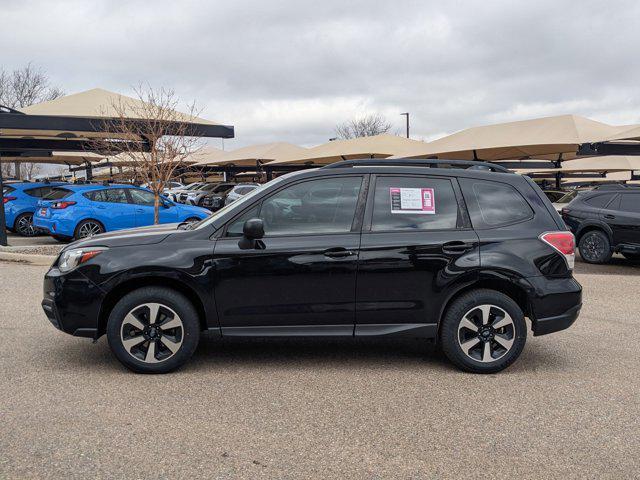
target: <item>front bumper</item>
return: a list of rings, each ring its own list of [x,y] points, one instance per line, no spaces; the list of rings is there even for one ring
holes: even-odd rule
[[[45,276],[43,286],[43,299],[41,304],[45,314],[54,327],[66,333],[76,336],[98,339],[99,333],[98,327],[100,306],[104,298],[104,292],[83,274],[76,270],[62,274],[54,264]]]

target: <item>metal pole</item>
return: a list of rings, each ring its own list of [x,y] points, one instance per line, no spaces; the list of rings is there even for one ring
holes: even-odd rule
[[[404,112],[406,113],[402,113],[401,115],[406,117],[406,138],[410,138],[410,127],[409,112]]]
[[[3,201],[0,205],[0,246],[7,246],[8,244],[7,239],[6,224],[4,204],[4,193],[3,180],[2,163],[2,159],[0,155],[0,192],[2,192]]]

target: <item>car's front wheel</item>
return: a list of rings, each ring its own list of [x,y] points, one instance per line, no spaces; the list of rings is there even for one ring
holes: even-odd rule
[[[139,373],[167,373],[181,366],[189,360],[198,345],[200,329],[197,312],[191,302],[181,294],[171,289],[159,287],[145,287],[129,293],[119,301],[110,313],[107,325],[107,336],[110,348],[119,361],[132,370]]]
[[[592,230],[587,232],[581,237],[578,245],[581,258],[586,262],[589,263],[599,264],[608,262],[612,256],[611,245],[608,236],[603,231],[597,230]]]
[[[443,352],[452,363],[463,370],[475,373],[493,373],[503,370],[513,363],[520,355],[526,342],[526,324],[522,310],[510,297],[493,290],[479,289],[467,293],[456,299],[448,309],[442,321],[440,339]]]

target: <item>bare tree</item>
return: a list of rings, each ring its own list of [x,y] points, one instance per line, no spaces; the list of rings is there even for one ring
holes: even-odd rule
[[[380,114],[371,114],[363,117],[357,118],[343,123],[336,126],[335,131],[338,138],[343,139],[371,136],[387,133],[393,126]]]
[[[30,63],[23,67],[9,72],[0,69],[0,105],[15,109],[26,107],[33,104],[55,99],[65,94],[59,87],[50,86],[48,77],[42,70],[35,67]],[[16,162],[15,165],[16,177],[20,179],[20,164]],[[30,179],[33,173],[28,174]]]
[[[140,145],[129,141],[115,141],[111,139],[96,140],[92,148],[112,157],[112,161],[122,160],[133,167],[137,179],[146,184],[154,195],[154,223],[159,223],[159,210],[161,203],[161,196],[166,184],[174,178],[176,169],[183,164],[187,158],[197,152],[200,147],[200,139],[193,129],[191,123],[197,119],[197,113],[194,103],[187,107],[187,113],[181,113],[176,110],[179,102],[173,90],[163,89],[153,89],[147,86],[140,86],[135,90],[137,98],[131,99],[119,97],[110,105],[105,107],[105,116],[112,117],[105,121],[104,128],[112,132],[117,132],[120,138],[145,140],[148,151],[140,152]],[[133,123],[130,119],[139,119]]]
[[[19,109],[37,103],[55,99],[65,94],[59,87],[51,86],[47,75],[40,69],[36,68],[30,63],[23,67],[9,72],[0,69],[0,104],[10,108]]]
[[[23,171],[26,176],[27,180],[33,180],[33,177],[38,174],[41,170],[40,164],[28,162],[30,163],[25,163],[22,167]]]

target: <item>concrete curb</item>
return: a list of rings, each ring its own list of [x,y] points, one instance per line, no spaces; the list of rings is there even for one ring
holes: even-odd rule
[[[7,261],[12,262],[27,263],[32,265],[43,266],[49,266],[53,263],[57,256],[45,255],[33,254],[13,253],[4,251],[0,251],[0,261]]]

